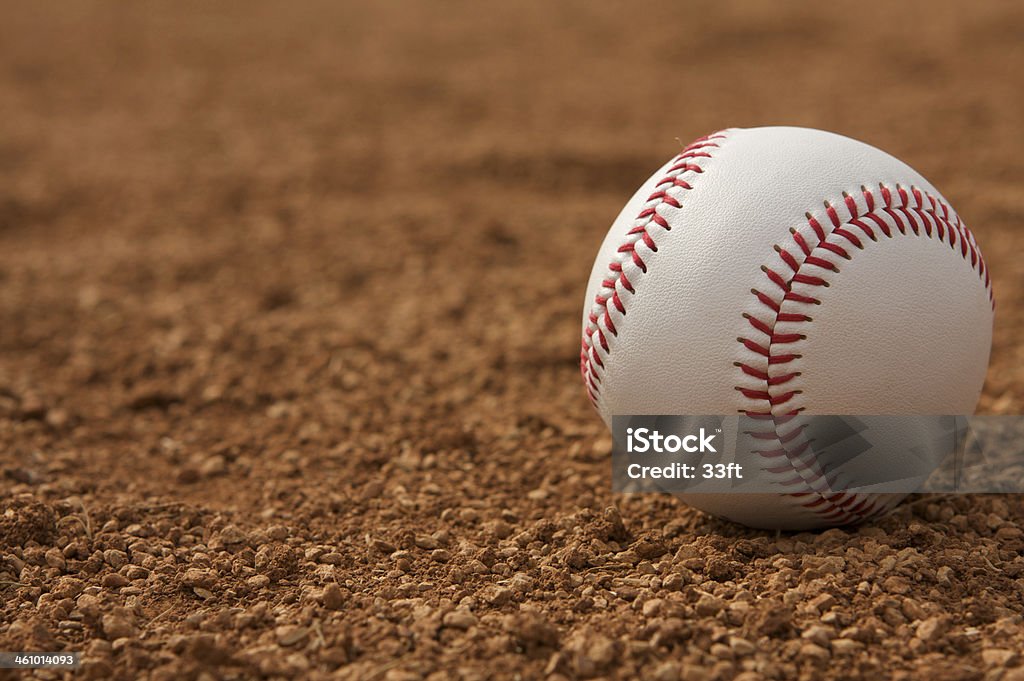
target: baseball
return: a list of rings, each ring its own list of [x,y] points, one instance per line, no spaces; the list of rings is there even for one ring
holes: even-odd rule
[[[943,195],[907,164],[869,145],[829,132],[789,127],[727,129],[695,140],[650,177],[626,204],[603,240],[589,279],[582,323],[581,373],[588,396],[608,426],[615,414],[747,414],[763,418],[776,441],[773,470],[781,469],[778,494],[687,494],[683,501],[703,511],[755,527],[797,529],[856,523],[892,510],[902,495],[859,492],[830,493],[814,482],[813,463],[802,460],[785,425],[789,418],[817,414],[972,414],[982,388],[992,342],[993,300],[989,272],[973,235]]]

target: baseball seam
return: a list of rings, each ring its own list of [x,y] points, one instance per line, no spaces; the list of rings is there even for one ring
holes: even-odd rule
[[[796,475],[780,483],[784,486],[805,485],[814,491],[790,493],[800,499],[800,505],[835,522],[857,522],[888,509],[875,502],[879,499],[862,494],[828,492],[831,483],[812,461],[805,458],[810,442],[799,437],[804,425],[785,430],[781,427],[802,413],[799,383],[801,354],[792,348],[807,337],[801,325],[813,325],[810,308],[822,301],[805,290],[829,286],[829,278],[841,271],[840,262],[852,259],[851,250],[864,250],[865,240],[878,241],[880,235],[892,240],[896,233],[941,240],[977,272],[994,308],[994,299],[989,272],[972,233],[946,203],[931,194],[916,187],[895,186],[895,193],[883,183],[878,184],[882,204],[877,204],[873,190],[861,186],[862,209],[853,195],[844,192],[840,206],[850,216],[843,221],[834,203],[823,201],[828,227],[809,212],[805,214],[809,230],[790,229],[792,244],[774,246],[782,267],[761,266],[767,280],[766,290],[750,289],[757,302],[753,309],[768,309],[769,315],[742,313],[754,332],[753,338],[739,337],[738,342],[761,360],[756,367],[752,362],[735,362],[744,376],[762,383],[756,389],[738,385],[735,389],[752,402],[751,408],[739,410],[751,417],[772,421],[773,429],[747,434],[772,442],[771,448],[755,452],[765,458],[785,457],[786,464],[765,469],[777,473],[792,471]],[[780,322],[798,326],[781,333],[777,328]],[[804,293],[794,291],[794,284],[800,284]],[[801,309],[805,311],[783,311],[783,307]]]
[[[655,190],[647,199],[609,266],[608,271],[595,298],[582,335],[580,366],[583,382],[592,403],[597,406],[600,394],[601,375],[605,360],[611,351],[606,334],[617,337],[618,331],[612,319],[610,305],[622,316],[626,316],[629,298],[636,294],[636,275],[631,280],[622,267],[629,261],[643,274],[647,274],[647,265],[640,249],[645,248],[652,253],[658,250],[652,231],[655,226],[664,232],[673,229],[666,218],[657,212],[660,207],[682,208],[681,196],[692,189],[695,176],[704,172],[707,161],[712,158],[712,150],[719,147],[718,141],[726,138],[723,130],[692,141],[674,159],[665,176],[656,183]]]

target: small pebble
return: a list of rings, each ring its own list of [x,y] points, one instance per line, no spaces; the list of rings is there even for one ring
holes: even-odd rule
[[[414,540],[415,547],[425,550],[433,550],[438,548],[439,544],[433,536],[429,535],[417,535]]]
[[[484,601],[495,607],[500,607],[509,602],[513,594],[511,590],[502,586],[492,585],[485,588],[481,594]]]
[[[718,614],[725,606],[725,602],[716,597],[709,595],[702,595],[696,604],[695,609],[698,615],[703,616],[712,616]]]
[[[250,587],[260,589],[267,587],[271,582],[270,578],[265,575],[260,574],[251,577],[246,580],[246,582]]]
[[[445,614],[442,620],[443,626],[464,630],[468,629],[477,624],[477,618],[471,612],[463,610],[455,610]]]
[[[235,525],[229,524],[222,529],[220,533],[220,538],[223,543],[227,545],[234,545],[246,543],[247,539],[247,535]]]
[[[729,638],[729,644],[735,654],[739,656],[743,656],[750,655],[756,652],[756,646],[751,642],[743,638],[734,636]]]
[[[682,573],[674,572],[663,578],[661,587],[669,591],[679,591],[685,583]]]
[[[720,643],[713,643],[710,648],[709,651],[711,655],[718,658],[727,660],[733,658],[733,651],[730,646]]]
[[[935,616],[927,619],[921,622],[916,631],[917,638],[926,643],[934,642],[946,633],[948,626],[947,622],[944,617]]]
[[[800,647],[799,653],[800,657],[817,661],[827,661],[830,657],[830,653],[828,649],[813,643],[807,643]]]
[[[112,589],[119,589],[127,586],[130,582],[128,578],[118,573],[107,573],[100,582],[105,588]]]
[[[116,639],[134,637],[137,632],[134,622],[127,616],[123,614],[112,613],[103,616],[101,622],[103,631],[107,639],[112,641]]]
[[[826,627],[822,626],[811,626],[801,634],[802,638],[815,644],[822,647],[827,648],[833,635],[832,631]]]
[[[341,610],[344,604],[344,596],[339,586],[335,583],[331,583],[324,588],[321,595],[321,601],[325,608],[332,610]]]
[[[60,549],[52,548],[45,552],[45,563],[51,567],[56,568],[62,571],[66,568],[66,562],[64,556]]]
[[[104,561],[116,571],[128,563],[128,557],[125,552],[115,549],[109,549],[103,552]]]
[[[844,638],[838,638],[831,641],[831,647],[833,652],[837,655],[853,655],[857,654],[864,649],[864,644],[852,639]]]
[[[275,628],[275,635],[279,644],[286,647],[294,645],[306,639],[309,634],[309,628],[292,625],[283,625]]]
[[[509,587],[515,592],[528,592],[532,590],[534,586],[534,580],[528,575],[520,572],[515,574],[509,581]]]
[[[833,607],[836,603],[836,599],[830,593],[823,593],[811,600],[809,604],[821,613],[823,613]]]

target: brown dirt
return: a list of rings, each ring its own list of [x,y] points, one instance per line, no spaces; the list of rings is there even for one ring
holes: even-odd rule
[[[872,526],[787,536],[751,531],[701,516],[673,499],[610,495],[606,434],[577,384],[578,317],[591,260],[607,226],[631,191],[685,140],[721,127],[785,123],[832,129],[874,143],[913,164],[955,202],[986,250],[998,298],[996,340],[982,411],[1019,412],[1024,405],[1021,219],[1024,214],[1024,118],[1020,115],[1024,12],[1014,3],[493,3],[153,4],[67,2],[49,10],[36,3],[4,3],[0,41],[0,648],[83,651],[87,679],[337,678],[370,680],[631,677],[670,679],[904,678],[1023,679],[1024,507],[1019,497],[920,497]]]

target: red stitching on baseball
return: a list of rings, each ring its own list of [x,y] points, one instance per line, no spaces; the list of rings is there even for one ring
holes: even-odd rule
[[[852,259],[846,249],[826,242],[830,233],[839,236],[858,249],[864,249],[863,241],[847,227],[857,229],[874,242],[878,239],[869,221],[887,238],[893,238],[893,230],[882,216],[887,216],[902,234],[907,235],[904,220],[919,237],[923,226],[925,237],[939,239],[956,252],[958,239],[961,258],[968,260],[983,281],[994,308],[994,300],[989,273],[971,232],[943,201],[913,186],[909,193],[900,185],[896,186],[897,203],[887,185],[878,184],[883,206],[877,210],[873,192],[862,185],[861,191],[868,212],[861,214],[855,198],[844,192],[843,200],[851,218],[844,224],[831,203],[824,201],[825,211],[833,227],[828,233],[810,213],[806,214],[807,223],[819,241],[812,248],[802,234],[794,228],[789,232],[804,261],[797,262],[789,251],[777,244],[774,249],[793,273],[787,280],[765,264],[761,268],[769,282],[785,292],[782,300],[808,304],[821,304],[816,298],[794,293],[791,289],[794,282],[816,287],[829,287],[825,278],[803,273],[808,266],[839,273],[838,266],[813,254],[815,250],[822,249],[846,259]],[[886,510],[886,506],[866,496],[847,493],[827,495],[815,490],[824,478],[823,472],[796,458],[807,451],[809,441],[786,447],[802,431],[802,427],[784,433],[779,426],[806,409],[793,403],[800,390],[791,388],[774,395],[771,388],[791,382],[799,373],[773,377],[767,371],[743,362],[735,362],[743,373],[763,382],[765,389],[735,388],[746,398],[761,405],[744,411],[748,416],[773,420],[773,429],[747,434],[759,439],[777,441],[780,447],[756,452],[766,458],[787,457],[790,466],[765,469],[781,473],[794,469],[801,475],[781,482],[783,486],[808,485],[812,490],[789,493],[801,500],[799,505],[837,522],[860,521]],[[789,344],[804,338],[804,334],[778,333],[775,329],[777,322],[808,323],[812,317],[795,313],[781,313],[783,303],[756,289],[751,289],[758,302],[772,310],[774,317],[770,322],[743,314],[752,328],[767,338],[767,344],[741,337],[737,340],[748,349],[766,359],[766,365],[789,363],[800,355],[775,353],[776,346]],[[787,411],[778,417],[771,412],[784,404]]]
[[[594,307],[588,315],[588,322],[582,336],[580,363],[581,374],[591,402],[596,406],[600,395],[600,369],[605,368],[598,347],[607,355],[611,351],[605,332],[617,337],[618,331],[611,319],[609,303],[623,316],[627,313],[627,301],[620,293],[620,288],[632,295],[636,294],[635,283],[630,281],[623,269],[625,259],[634,264],[642,274],[648,273],[648,264],[637,250],[637,244],[642,243],[652,254],[658,251],[656,240],[650,230],[653,225],[667,232],[672,229],[666,218],[656,211],[660,207],[682,208],[678,194],[674,196],[668,192],[677,188],[686,191],[692,190],[692,184],[680,177],[685,173],[703,174],[704,169],[700,164],[712,158],[713,150],[719,147],[718,141],[727,137],[721,132],[695,139],[674,159],[666,175],[656,183],[655,190],[647,199],[645,206],[635,220],[635,224],[627,233],[627,240],[616,250],[623,258],[613,260],[608,267],[608,274],[602,282],[601,289],[595,296]]]

